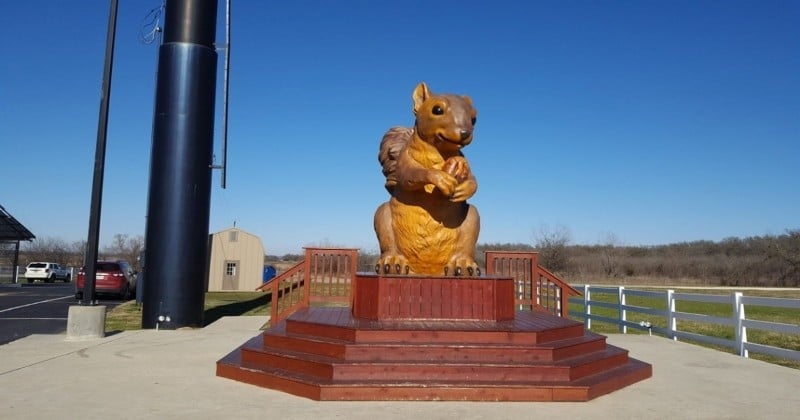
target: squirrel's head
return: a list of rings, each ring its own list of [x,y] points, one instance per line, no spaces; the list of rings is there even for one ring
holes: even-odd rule
[[[414,104],[413,110],[416,117],[415,128],[417,134],[422,140],[431,144],[441,151],[455,152],[472,142],[474,128],[477,116],[477,112],[472,104],[472,100],[467,96],[452,95],[448,94],[440,95],[432,94],[424,82],[416,87],[412,95]]]

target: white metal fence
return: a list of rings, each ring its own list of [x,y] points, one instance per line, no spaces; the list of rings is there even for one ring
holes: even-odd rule
[[[2,265],[4,266],[0,266],[0,283],[11,283],[14,278],[14,271],[12,266],[8,266]],[[17,267],[17,282],[20,278],[24,279],[24,275],[25,269],[24,267]]]
[[[746,309],[747,305],[763,307],[795,309],[800,310],[800,299],[745,296],[740,292],[733,293],[729,296],[701,294],[677,293],[673,290],[656,291],[627,289],[623,287],[601,287],[585,285],[575,287],[583,290],[583,296],[570,298],[570,316],[583,318],[587,329],[591,329],[592,320],[616,324],[622,333],[627,333],[627,328],[632,328],[657,333],[674,340],[687,339],[732,349],[736,354],[746,357],[752,352],[800,361],[800,351],[772,346],[748,341],[747,330],[752,329],[787,334],[800,335],[800,316],[795,324],[789,324],[751,319],[746,318]],[[681,330],[679,320],[685,320],[733,327],[735,339],[715,337]],[[731,317],[723,317],[699,313],[681,312],[676,310],[677,301],[689,301],[731,305]],[[636,296],[663,300],[666,309],[630,305],[625,302],[629,296]],[[660,323],[667,327],[655,325],[649,319],[636,322],[628,320],[629,313],[643,314],[663,319]],[[613,317],[592,314],[592,308],[607,308],[617,314]],[[593,295],[605,295],[603,300],[592,299]],[[577,306],[583,304],[583,311],[576,310]],[[641,319],[648,317],[636,316]]]

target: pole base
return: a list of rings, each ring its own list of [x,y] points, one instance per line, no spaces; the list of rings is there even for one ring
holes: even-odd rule
[[[74,305],[69,307],[67,326],[67,332],[66,341],[75,341],[97,339],[105,337],[106,306],[76,306]]]

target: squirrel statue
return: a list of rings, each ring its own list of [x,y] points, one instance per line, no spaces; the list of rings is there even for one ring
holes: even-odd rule
[[[468,96],[445,94],[433,94],[423,81],[413,91],[413,111],[416,117],[414,128],[393,127],[382,138],[378,158],[386,179],[385,187],[392,197],[376,210],[374,225],[381,253],[375,269],[379,274],[480,276],[480,269],[474,259],[475,248],[480,228],[478,209],[466,202],[477,191],[477,182],[461,149],[472,142],[477,112]]]

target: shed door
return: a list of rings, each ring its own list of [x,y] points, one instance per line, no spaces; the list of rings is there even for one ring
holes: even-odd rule
[[[230,260],[226,260],[224,266],[223,281],[222,286],[222,290],[239,290],[239,261]]]

